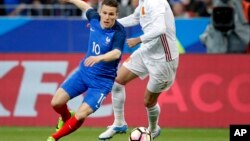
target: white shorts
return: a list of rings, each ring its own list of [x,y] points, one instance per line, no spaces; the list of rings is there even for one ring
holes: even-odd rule
[[[151,92],[155,93],[159,93],[161,92],[169,89],[173,83],[175,79],[178,63],[179,58],[176,58],[169,62],[160,60],[150,60],[147,58],[143,57],[142,53],[141,52],[137,50],[123,63],[124,66],[142,79],[146,78],[149,74],[149,80],[147,84],[147,89]]]

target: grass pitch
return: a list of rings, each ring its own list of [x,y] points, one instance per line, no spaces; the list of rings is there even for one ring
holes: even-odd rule
[[[229,130],[227,129],[215,129],[181,128],[166,128],[161,130],[161,134],[157,139],[156,137],[155,141],[229,141]],[[46,141],[47,137],[56,130],[52,127],[0,127],[0,141]],[[99,141],[97,136],[107,128],[98,128],[82,127],[75,132],[67,136],[60,139],[60,141]],[[131,131],[131,127],[128,132],[124,134],[115,135],[110,141],[128,141],[129,132]]]

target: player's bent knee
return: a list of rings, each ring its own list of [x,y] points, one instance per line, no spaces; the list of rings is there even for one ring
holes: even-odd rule
[[[122,86],[126,85],[127,82],[122,79],[116,78],[115,80],[115,84],[120,85],[124,85]]]
[[[64,104],[61,103],[53,98],[51,101],[51,106],[54,108],[58,108],[64,105]]]
[[[156,105],[157,103],[157,101],[153,101],[152,103],[152,101],[144,100],[144,106],[148,108],[150,108]]]
[[[53,97],[51,101],[51,106],[54,108],[59,108],[67,103],[64,102],[64,101],[57,97]]]
[[[51,101],[51,106],[53,107],[57,107],[57,102],[54,97],[53,97]]]

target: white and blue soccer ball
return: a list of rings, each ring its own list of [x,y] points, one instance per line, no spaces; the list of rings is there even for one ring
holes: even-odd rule
[[[138,127],[134,128],[131,132],[129,137],[129,141],[153,141],[152,136],[151,138],[151,133],[147,128],[143,127]]]

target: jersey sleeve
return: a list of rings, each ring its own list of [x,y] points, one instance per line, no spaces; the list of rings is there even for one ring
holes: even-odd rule
[[[139,18],[140,14],[139,11],[140,13],[140,7],[139,6],[135,9],[134,13],[126,17],[119,19],[118,18],[118,22],[122,24],[124,27],[128,27],[133,26],[139,24],[140,16]]]
[[[121,51],[122,53],[124,45],[126,37],[126,33],[122,31],[117,31],[119,32],[115,32],[115,33],[113,41],[113,49],[117,49]]]
[[[99,21],[100,17],[97,11],[93,9],[89,9],[86,13],[86,18],[87,16],[88,21],[91,21],[91,19],[98,19]]]

